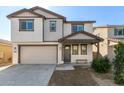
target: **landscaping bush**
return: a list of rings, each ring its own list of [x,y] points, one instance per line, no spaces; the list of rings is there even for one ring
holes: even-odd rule
[[[106,58],[100,58],[98,59],[94,59],[92,63],[92,67],[96,72],[101,73],[106,73],[110,70],[111,66],[111,65],[108,59]]]
[[[124,82],[123,75],[119,74],[116,73],[114,79],[116,84],[124,84]]]
[[[114,50],[115,54],[115,58],[113,62],[114,66],[114,74],[115,76],[114,77],[115,83],[120,84],[124,84],[124,43],[119,42],[119,44],[115,46],[115,52]]]

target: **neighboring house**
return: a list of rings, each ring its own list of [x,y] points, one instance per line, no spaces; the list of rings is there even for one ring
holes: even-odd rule
[[[6,40],[0,39],[0,65],[2,63],[11,62],[12,60],[12,47],[11,42]]]
[[[98,36],[102,37],[104,40],[103,42],[100,42],[100,46],[99,51],[100,51],[100,55],[104,57],[105,56],[109,58],[111,62],[114,58],[115,56],[114,50],[114,46],[117,44],[118,44],[119,41],[124,42],[124,25],[107,25],[105,26],[99,26],[94,28],[94,32],[93,33]],[[96,52],[96,48],[94,45],[93,50],[95,52]]]
[[[93,58],[92,51],[92,44],[94,44],[98,43],[103,40],[103,39],[92,34],[93,32],[93,23],[95,23],[95,21],[66,21],[66,19],[64,16],[57,14],[53,12],[37,6],[30,9],[23,9],[13,13],[7,16],[11,21],[11,38],[13,46],[13,63],[15,64],[19,63],[26,64],[54,64],[73,63],[83,62],[87,63],[91,62]]]

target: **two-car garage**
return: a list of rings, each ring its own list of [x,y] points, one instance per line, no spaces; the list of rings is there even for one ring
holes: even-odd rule
[[[56,64],[57,62],[57,53],[58,55],[57,50],[57,46],[53,45],[40,45],[36,46],[32,45],[33,46],[29,45],[31,46],[27,45],[22,45],[24,46],[19,46],[19,52],[20,50],[19,55],[19,59],[21,64]]]

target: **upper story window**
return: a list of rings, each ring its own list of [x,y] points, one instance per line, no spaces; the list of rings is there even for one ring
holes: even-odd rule
[[[56,21],[50,21],[50,31],[52,32],[56,32]]]
[[[34,29],[34,20],[32,19],[20,19],[19,22],[19,31],[33,31]]]
[[[115,28],[114,31],[114,35],[117,36],[122,36],[123,35],[124,37],[124,28],[117,28],[119,29]]]
[[[84,29],[84,25],[72,25],[72,32],[77,32],[85,30]]]

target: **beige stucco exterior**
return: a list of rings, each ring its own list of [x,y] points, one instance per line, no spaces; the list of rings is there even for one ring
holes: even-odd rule
[[[115,45],[119,43],[117,42],[121,40],[122,42],[124,37],[123,35],[121,36],[115,36],[114,33],[114,29],[117,28],[124,28],[124,26],[118,26],[120,25],[116,26],[106,26],[100,27],[102,26],[94,28],[94,33],[93,31],[94,34],[99,36],[103,38],[104,40],[104,41],[100,43],[100,54],[102,57],[106,57],[105,56],[109,58],[111,62],[112,60],[113,62],[114,56],[115,58],[114,47]],[[93,51],[96,52],[96,48],[97,47],[93,46]]]
[[[67,38],[69,39],[95,39],[91,37],[83,34],[78,34],[72,37]]]
[[[64,36],[66,36],[70,34],[71,34],[72,30],[71,29],[71,24],[69,23],[64,23]]]
[[[93,23],[84,23],[84,31],[86,31],[90,33],[93,33]]]
[[[100,42],[99,47],[100,45],[99,50],[100,55],[104,57],[108,55],[108,39],[107,41],[108,35],[108,28],[95,28],[93,33],[98,36],[102,37],[104,40],[103,42]],[[97,48],[94,44],[93,47],[93,52],[97,52]]]
[[[34,20],[34,31],[29,31],[31,32],[27,31],[19,31],[19,19],[33,19],[31,18],[12,18],[11,21],[11,39],[13,43],[18,42],[42,42],[43,40],[43,19],[41,18],[33,18]]]
[[[56,45],[57,47],[56,52],[57,50],[57,55],[56,53],[57,59],[57,64],[62,64],[64,63],[63,58],[63,47],[62,43],[60,43],[57,41],[61,38],[71,34],[72,32],[72,27],[71,23],[66,22],[64,19],[51,13],[46,12],[39,9],[34,9],[36,10],[31,10],[34,12],[43,15],[41,16],[45,16],[45,18],[41,17],[38,17],[38,15],[36,15],[30,12],[23,12],[17,15],[17,17],[13,18],[15,17],[10,18],[11,24],[11,34],[12,46],[13,64],[18,64],[18,63],[20,60],[20,56],[22,52],[21,50],[20,52],[20,46],[24,45],[33,46],[41,46],[45,45],[49,46],[52,45]],[[92,46],[91,44],[87,44],[87,55],[83,55],[77,54],[79,55],[72,55],[71,53],[71,61],[72,63],[76,63],[76,60],[79,59],[85,59],[88,61],[86,62],[91,62],[93,58],[92,55]],[[34,31],[19,31],[19,20],[21,19],[33,19],[34,21]],[[90,33],[93,33],[93,23],[91,23],[85,22],[81,24],[84,25],[84,31],[86,31]],[[93,39],[92,37],[85,35],[81,34],[72,37],[69,39]],[[50,21],[56,21],[56,30],[55,32],[51,32],[50,29]],[[79,53],[81,52],[80,45],[79,47]],[[47,55],[46,57],[43,58],[47,58]],[[46,55],[45,53],[44,55]],[[71,50],[72,52],[72,49]]]
[[[42,11],[38,9],[34,10],[35,13],[36,11],[36,13],[44,15],[46,18],[58,18],[58,17],[49,13]]]
[[[78,53],[80,54],[76,55],[72,55],[72,48],[71,50],[71,61],[72,63],[76,63],[77,58],[78,59],[87,60],[88,63],[92,62],[93,57],[92,52],[92,45],[90,44],[87,45],[87,55],[81,55],[81,51],[80,44],[79,45]],[[72,47],[72,45],[70,46]]]
[[[108,57],[110,61],[114,61],[113,60],[115,57],[114,49],[115,51],[114,46],[109,46],[108,49]]]
[[[23,13],[16,15],[19,17],[23,17],[21,16],[25,17],[23,16],[30,17],[28,16],[36,17],[38,16],[29,12],[23,12]]]
[[[63,20],[61,19],[47,19],[45,20],[44,21],[44,41],[58,41],[59,38],[62,38],[63,30]],[[56,31],[55,32],[51,32],[50,29],[50,24],[49,26],[50,21],[56,21]]]

